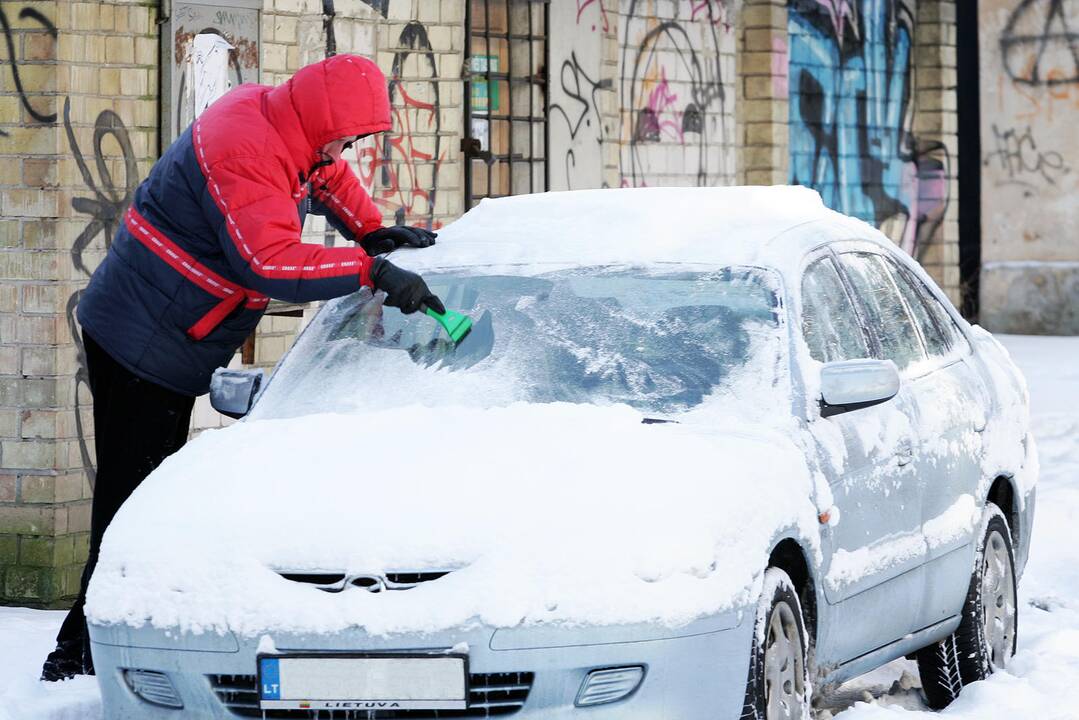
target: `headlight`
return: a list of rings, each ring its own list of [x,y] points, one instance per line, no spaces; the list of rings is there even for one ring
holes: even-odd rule
[[[582,685],[575,701],[575,706],[582,707],[610,703],[623,699],[633,693],[639,686],[644,676],[644,668],[640,666],[596,670],[589,673]]]

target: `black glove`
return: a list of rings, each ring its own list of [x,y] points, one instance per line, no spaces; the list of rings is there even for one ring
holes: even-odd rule
[[[431,292],[423,278],[417,274],[398,267],[380,257],[376,257],[373,262],[371,276],[375,289],[384,291],[387,296],[384,304],[398,308],[405,314],[410,314],[420,309],[422,303],[439,313],[445,313],[445,307],[439,298]]]
[[[372,257],[393,251],[403,246],[423,248],[434,244],[437,233],[417,227],[399,225],[379,228],[368,233],[358,241],[368,255]]]

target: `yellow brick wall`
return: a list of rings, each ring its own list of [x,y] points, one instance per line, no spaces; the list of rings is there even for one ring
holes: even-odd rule
[[[157,57],[156,10],[151,4],[119,1],[80,3],[59,0],[2,6],[16,52],[11,64],[12,80],[0,93],[0,201],[3,215],[0,250],[0,490],[0,595],[8,601],[50,605],[75,593],[87,547],[92,474],[84,469],[94,457],[90,398],[72,325],[75,299],[106,251],[119,212],[157,155]]]

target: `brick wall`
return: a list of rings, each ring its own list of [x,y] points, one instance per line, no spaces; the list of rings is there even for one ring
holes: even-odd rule
[[[50,605],[74,594],[87,548],[92,474],[85,469],[93,457],[90,399],[71,322],[75,297],[103,256],[119,209],[156,154],[157,99],[157,61],[156,10],[150,5],[124,2],[76,3],[60,0],[4,6],[16,53],[10,68],[22,86],[3,85],[0,106],[0,144],[3,224],[0,269],[0,597],[13,602]]]
[[[736,76],[739,159],[738,176],[740,182],[751,185],[783,184],[787,182],[789,162],[788,85],[787,25],[788,15],[786,0],[746,0],[737,21],[740,43]]]

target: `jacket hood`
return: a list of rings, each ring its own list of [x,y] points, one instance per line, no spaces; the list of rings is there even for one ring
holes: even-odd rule
[[[266,108],[269,119],[287,146],[294,161],[304,171],[318,160],[317,150],[329,142],[343,137],[388,131],[392,126],[386,79],[376,64],[367,58],[349,54],[341,54],[304,67],[283,84],[272,89],[266,96]]]

